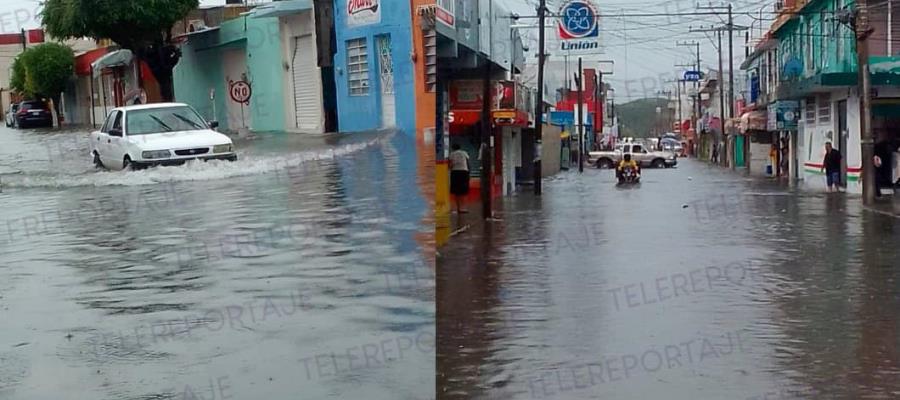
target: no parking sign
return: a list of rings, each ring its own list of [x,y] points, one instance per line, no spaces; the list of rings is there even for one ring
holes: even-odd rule
[[[245,81],[237,81],[231,83],[230,90],[230,95],[233,101],[244,104],[249,104],[249,101],[252,96],[252,89],[249,83]]]

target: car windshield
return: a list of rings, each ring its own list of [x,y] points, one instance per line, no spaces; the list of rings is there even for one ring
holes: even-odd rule
[[[194,110],[189,107],[184,106],[180,107],[157,108],[133,110],[127,112],[127,135],[142,135],[168,132],[198,130],[207,129],[206,124]]]

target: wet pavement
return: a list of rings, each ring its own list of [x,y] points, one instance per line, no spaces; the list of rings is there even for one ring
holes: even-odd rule
[[[900,218],[863,209],[859,197],[799,191],[767,179],[754,179],[692,160],[683,160],[676,169],[646,170],[639,187],[616,188],[612,171],[589,169],[582,175],[571,171],[547,180],[541,199],[526,192],[500,202],[490,227],[467,215],[455,225],[470,223],[472,227],[441,248],[438,260],[438,399],[897,399],[900,393]]]
[[[0,399],[308,399],[434,399],[434,302],[433,251],[423,250],[434,243],[429,194],[417,172],[416,143],[405,135],[386,132],[331,136],[311,136],[265,133],[235,139],[240,159],[236,162],[212,162],[131,172],[96,171],[89,162],[86,131],[22,131],[0,128],[0,303]]]

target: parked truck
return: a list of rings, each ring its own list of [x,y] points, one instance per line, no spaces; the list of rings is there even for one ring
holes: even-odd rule
[[[644,144],[638,143],[626,143],[617,145],[613,151],[595,151],[589,152],[588,161],[598,168],[602,168],[609,169],[613,168],[623,159],[625,154],[631,154],[633,159],[639,163],[641,167],[662,168],[670,168],[677,165],[677,156],[674,152],[668,151],[649,151]]]

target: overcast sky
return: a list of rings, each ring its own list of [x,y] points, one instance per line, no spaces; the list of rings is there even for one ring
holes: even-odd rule
[[[718,68],[717,53],[713,45],[716,34],[690,33],[691,29],[721,25],[726,21],[725,17],[713,15],[675,16],[670,14],[696,12],[696,0],[605,0],[595,2],[604,16],[601,22],[601,38],[604,48],[604,54],[594,58],[615,61],[614,75],[606,78],[616,89],[617,103],[654,95],[657,90],[674,88],[674,84],[664,83],[685,69],[675,68],[675,64],[695,64],[694,49],[676,46],[676,41],[686,41],[695,40],[701,42],[701,57],[704,68]],[[21,28],[33,28],[39,25],[37,0],[1,0],[0,5],[0,32],[7,33],[16,32]],[[771,21],[773,0],[756,1],[755,0],[733,1],[737,25],[767,27]],[[493,0],[500,2],[512,11],[524,16],[534,16],[537,0]],[[744,32],[736,32],[734,38],[734,58],[736,70],[744,57]],[[533,63],[537,48],[537,29],[523,29],[522,34],[531,40],[529,60]],[[554,21],[548,19],[547,39],[556,40],[556,30],[552,29]],[[758,13],[761,7],[765,7],[762,24],[747,13]],[[547,0],[549,9],[557,11],[563,0]],[[201,0],[202,5],[224,4],[224,0]],[[518,24],[536,24],[536,18],[522,18]],[[743,83],[738,79],[735,84],[736,93],[743,89]],[[561,81],[563,73],[560,68],[552,68]],[[549,61],[564,65],[558,56]],[[653,13],[669,14],[665,16],[646,16]],[[725,69],[729,68],[725,53]],[[576,61],[570,60],[574,67]]]

